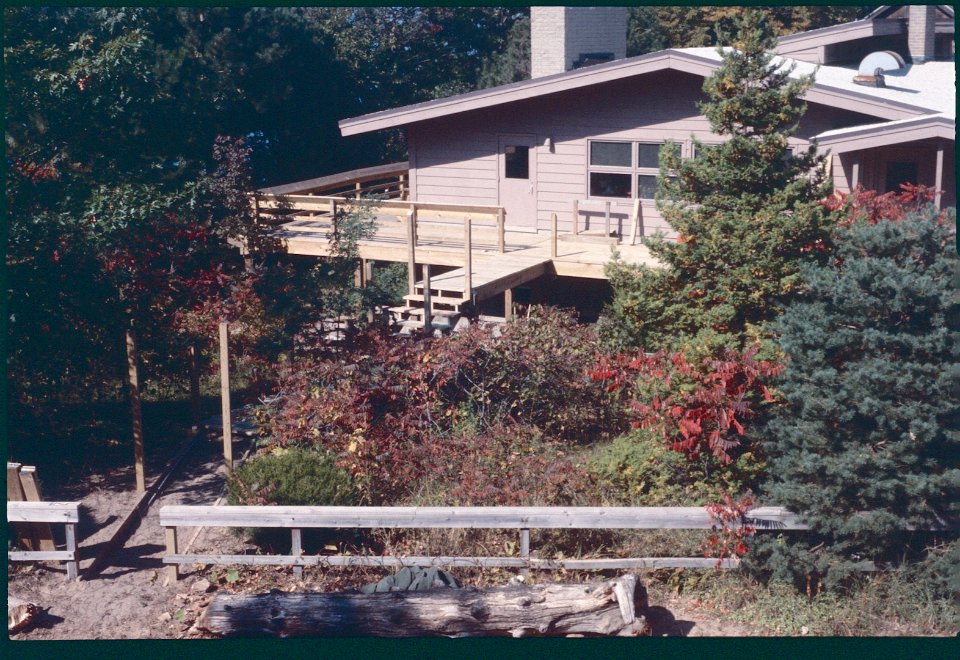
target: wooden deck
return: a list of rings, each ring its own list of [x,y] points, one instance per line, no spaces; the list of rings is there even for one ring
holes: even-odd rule
[[[508,308],[512,289],[545,275],[606,280],[604,268],[616,252],[624,262],[657,267],[657,263],[646,248],[610,234],[609,226],[600,231],[557,234],[555,215],[552,232],[516,231],[502,207],[422,202],[407,199],[405,162],[258,191],[253,200],[259,218],[290,255],[330,256],[330,240],[335,214],[363,207],[372,215],[376,230],[372,237],[359,241],[359,256],[366,262],[407,262],[409,275],[407,302],[411,307],[424,307],[428,298],[431,310],[459,312],[466,303],[475,304],[504,293]],[[432,266],[454,269],[430,277]],[[381,197],[371,202],[363,196],[369,193]]]

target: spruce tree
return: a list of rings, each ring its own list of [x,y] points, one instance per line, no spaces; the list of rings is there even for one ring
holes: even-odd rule
[[[814,147],[793,155],[788,143],[806,109],[801,97],[813,83],[813,76],[792,77],[793,70],[770,55],[776,41],[762,13],[750,9],[738,20],[738,36],[721,49],[722,65],[703,84],[708,99],[699,106],[716,134],[727,138],[721,145],[707,146],[694,139],[696,157],[682,161],[675,146],[662,149],[657,207],[679,236],[677,243],[657,236],[644,242],[665,268],[632,267],[616,260],[607,270],[615,293],[610,311],[621,341],[650,349],[675,347],[699,336],[713,348],[741,349],[759,336],[757,326],[775,317],[796,287],[799,264],[824,255],[814,247],[827,241],[827,215],[819,202],[826,192]]]
[[[777,577],[815,576],[830,583],[843,578],[857,560],[891,560],[907,552],[905,528],[929,529],[960,515],[960,300],[960,263],[954,250],[955,209],[938,219],[932,211],[910,215],[902,221],[858,222],[839,231],[836,244],[837,263],[804,270],[808,288],[803,299],[791,305],[773,327],[790,359],[777,388],[786,402],[761,432],[771,480],[765,490],[764,501],[799,512],[813,530],[800,538],[761,544],[760,555]]]

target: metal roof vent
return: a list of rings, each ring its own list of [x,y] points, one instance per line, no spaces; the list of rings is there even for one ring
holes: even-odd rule
[[[857,84],[874,87],[885,87],[884,72],[890,72],[902,70],[906,65],[904,60],[897,52],[886,50],[873,52],[864,57],[858,68],[858,74],[852,80]]]

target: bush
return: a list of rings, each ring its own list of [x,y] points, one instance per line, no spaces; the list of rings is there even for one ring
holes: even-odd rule
[[[231,505],[245,504],[252,505],[354,505],[357,500],[355,487],[349,474],[336,466],[334,458],[328,454],[309,449],[293,448],[279,448],[270,453],[255,457],[237,468],[228,480],[228,500]]]
[[[276,448],[272,452],[254,457],[237,468],[228,480],[228,502],[232,505],[286,505],[293,506],[354,505],[358,502],[357,491],[348,472],[336,466],[335,457],[312,449],[294,448]],[[284,550],[290,547],[291,539],[289,530],[268,528],[246,528],[242,532],[260,547]],[[305,529],[302,538],[303,546],[318,547],[336,538],[336,532],[326,529]]]

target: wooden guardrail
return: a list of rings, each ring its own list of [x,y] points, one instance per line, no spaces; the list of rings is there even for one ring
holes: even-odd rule
[[[432,565],[518,568],[525,572],[532,568],[541,570],[566,569],[595,570],[638,568],[706,567],[734,568],[740,564],[736,559],[685,558],[679,557],[591,559],[546,559],[530,557],[530,529],[710,529],[714,522],[702,507],[425,507],[189,506],[163,506],[160,511],[160,524],[165,527],[167,549],[163,562],[167,563],[171,581],[176,580],[179,564],[291,565],[298,574],[308,565],[337,566],[425,566]],[[304,528],[409,528],[414,529],[459,528],[519,529],[519,557],[414,556],[398,557],[327,555],[303,555],[301,533]],[[291,530],[291,553],[287,555],[216,555],[178,554],[177,528],[198,526],[283,528]],[[744,523],[756,527],[789,530],[806,529],[793,514],[779,507],[762,507],[751,510]]]
[[[65,525],[66,535],[66,549],[62,551],[50,550],[8,551],[8,561],[62,561],[66,563],[67,577],[71,580],[78,578],[78,558],[76,538],[76,527],[79,521],[79,502],[11,502],[7,501],[7,521],[13,523],[56,523]]]

